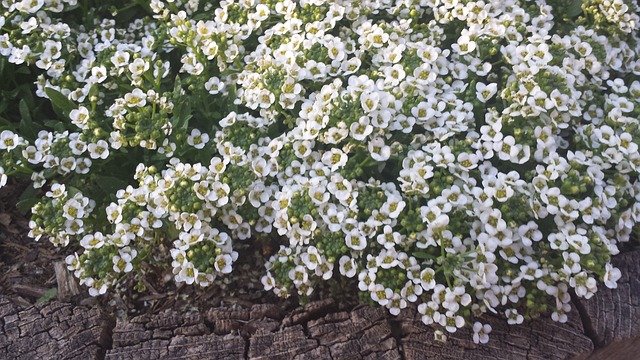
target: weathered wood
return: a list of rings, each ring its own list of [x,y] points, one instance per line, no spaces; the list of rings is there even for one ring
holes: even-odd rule
[[[623,271],[618,290],[601,290],[591,300],[578,302],[580,306],[569,313],[569,321],[563,325],[544,317],[518,326],[509,326],[500,316],[490,315],[483,319],[493,327],[489,344],[479,345],[473,344],[471,329],[465,328],[449,335],[445,344],[434,340],[434,328],[423,325],[415,308],[406,309],[397,317],[388,314],[386,309],[360,306],[348,311],[341,311],[332,298],[318,301],[293,310],[285,308],[284,302],[273,304],[247,304],[239,303],[222,305],[203,311],[184,312],[168,311],[152,315],[141,315],[128,319],[114,319],[99,309],[53,301],[28,307],[17,305],[5,296],[0,296],[0,359],[198,359],[214,358],[219,359],[395,359],[567,359],[582,354],[578,359],[637,359],[640,347],[639,309],[640,279],[640,252],[620,255],[614,262]],[[616,341],[610,348],[598,348]]]
[[[307,324],[309,336],[317,340],[320,347],[326,347],[332,359],[402,359],[400,349],[388,321],[389,315],[386,309],[361,306],[349,312],[330,313],[319,319],[311,321]]]
[[[0,336],[0,359],[93,359],[101,357],[106,349],[110,347],[112,322],[110,318],[97,309],[76,308],[69,304],[53,302],[46,304],[38,304],[25,309],[10,302],[8,298],[0,295],[0,315],[1,319]]]
[[[54,262],[54,268],[57,284],[57,297],[59,301],[65,302],[69,301],[73,297],[79,295],[80,293],[78,285],[76,278],[72,275],[63,262]]]
[[[588,300],[580,299],[577,305],[581,306],[586,325],[586,329],[597,347],[601,347],[622,340],[640,336],[640,251],[624,253],[614,257],[612,263],[621,270],[622,276],[618,283],[617,289],[608,289],[602,284],[595,296]]]
[[[476,344],[472,341],[472,331],[468,328],[463,328],[451,334],[446,333],[448,340],[444,343],[435,340],[434,329],[423,324],[417,311],[403,311],[397,318],[390,321],[397,323],[406,360],[430,359],[434,358],[441,359],[563,359],[594,349],[590,339],[584,334],[579,314],[574,311],[568,314],[569,320],[566,324],[561,324],[546,318],[542,318],[530,321],[518,326],[508,325],[505,319],[492,315],[488,315],[483,318],[484,322],[490,324],[492,328],[489,343],[480,345]]]

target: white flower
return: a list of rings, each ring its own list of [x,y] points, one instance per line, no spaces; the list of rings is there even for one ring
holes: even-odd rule
[[[467,54],[472,52],[476,50],[477,46],[476,42],[470,39],[471,38],[467,35],[464,34],[458,37],[457,43],[452,45],[452,49],[456,51],[461,55]],[[467,32],[465,28],[462,33]]]
[[[390,288],[386,288],[380,284],[375,284],[370,290],[370,294],[371,298],[379,304],[379,305],[384,306],[388,304],[390,299],[393,297],[393,292]]]
[[[201,133],[200,129],[194,128],[191,132],[191,133],[187,138],[187,143],[191,146],[195,147],[197,149],[203,149],[209,140],[209,135],[205,133]]]
[[[231,255],[227,254],[221,254],[217,256],[216,256],[214,264],[215,269],[219,272],[225,274],[229,273],[232,271],[232,267],[233,259]]]
[[[92,282],[86,281],[85,284],[89,286],[90,286],[89,291],[90,296],[97,296],[105,294],[108,287],[105,281],[103,280],[99,280],[95,281],[91,278]]]
[[[81,106],[77,109],[73,109],[69,114],[69,116],[73,124],[82,129],[86,129],[87,127],[87,123],[89,119],[89,112],[87,108],[83,106]]]
[[[476,83],[476,96],[481,103],[485,103],[495,95],[497,91],[497,83],[491,83],[487,85],[487,84],[481,82],[477,82],[479,83]]]
[[[118,255],[116,255],[112,258],[113,264],[113,268],[114,272],[119,273],[127,273],[133,270],[133,266],[132,261],[137,255],[137,251],[127,247],[118,250]]]
[[[105,245],[105,238],[103,234],[99,232],[96,232],[98,233],[85,235],[81,240],[79,244],[87,250],[96,248],[100,248]]]
[[[340,274],[349,278],[353,278],[356,274],[358,269],[354,258],[344,255],[339,260],[339,268]]]
[[[114,53],[114,54],[110,59],[113,65],[119,68],[124,66],[128,64],[129,63],[130,55],[127,51],[119,50]]]
[[[435,288],[436,284],[435,277],[435,271],[430,268],[426,268],[421,271],[418,279],[417,280],[425,291],[429,291]]]
[[[187,261],[187,262],[182,265],[180,270],[175,277],[176,282],[185,282],[190,285],[194,283],[196,278],[199,274],[199,270],[194,267],[193,263]]]
[[[147,94],[140,89],[136,88],[131,92],[124,95],[124,100],[127,106],[132,107],[142,107],[146,105]]]
[[[362,250],[366,247],[367,243],[367,241],[365,237],[357,231],[352,231],[354,232],[348,233],[345,237],[345,242],[347,246],[348,247],[354,250]]]
[[[355,140],[360,141],[364,141],[367,136],[373,132],[373,127],[370,123],[370,120],[368,116],[361,116],[358,121],[351,124],[349,128],[350,132],[349,133],[351,137]]]
[[[209,93],[213,95],[217,94],[221,92],[225,89],[225,83],[221,82],[220,78],[216,77],[212,77],[204,84],[205,88]]]
[[[150,66],[148,62],[141,58],[136,58],[133,62],[128,65],[128,68],[131,73],[135,76],[139,76],[141,75],[148,70]]]
[[[517,324],[521,324],[524,320],[524,319],[523,315],[519,314],[517,310],[515,309],[507,309],[505,312],[506,317],[507,315],[507,320],[508,324],[512,325]]]
[[[343,151],[337,148],[332,148],[328,151],[322,155],[322,163],[326,165],[331,167],[331,171],[334,172],[343,167],[347,163],[348,157]]]
[[[301,265],[297,265],[297,266],[289,271],[288,276],[290,280],[292,280],[295,286],[299,286],[307,283],[308,281],[308,273],[306,267],[305,267]]]
[[[22,144],[22,139],[16,134],[9,130],[3,130],[0,134],[0,150],[5,150],[10,151],[14,149],[18,146]]]
[[[385,161],[389,159],[391,155],[391,147],[385,144],[384,139],[380,137],[374,137],[369,141],[368,145],[368,149],[371,157],[375,160],[380,162]]]
[[[109,144],[104,140],[99,140],[95,143],[89,143],[87,147],[89,152],[89,156],[93,159],[106,159],[109,155]]]
[[[606,270],[603,280],[605,284],[608,288],[615,289],[617,288],[617,282],[621,277],[621,271],[617,268],[613,267],[611,263],[607,263],[605,266],[605,270]]]
[[[584,270],[576,275],[570,278],[569,285],[574,288],[577,296],[587,299],[591,298],[597,290],[597,283],[595,279],[587,274]]]
[[[473,339],[474,343],[478,344],[480,343],[484,344],[488,342],[489,340],[489,333],[490,333],[492,329],[490,325],[488,324],[484,324],[484,325],[479,322],[475,322],[473,326]]]

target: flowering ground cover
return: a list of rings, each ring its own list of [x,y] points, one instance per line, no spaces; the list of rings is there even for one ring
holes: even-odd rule
[[[283,297],[296,296],[303,302],[320,289],[358,291],[361,302],[376,303],[395,313],[415,302],[424,322],[451,333],[464,326],[473,328],[473,341],[485,344],[492,328],[482,323],[482,313],[502,313],[511,325],[542,314],[564,323],[570,310],[570,294],[589,299],[601,284],[614,289],[621,274],[610,261],[634,236],[640,216],[640,125],[640,11],[637,1],[330,1],[146,1],[2,0],[0,51],[5,84],[17,84],[21,76],[33,77],[34,87],[9,85],[0,104],[3,115],[0,136],[0,186],[12,175],[29,176],[33,185],[18,205],[32,212],[30,237],[46,240],[69,254],[66,263],[93,296],[135,288],[143,291],[145,277],[166,271],[177,282],[205,287],[226,281],[242,254],[261,254],[266,266],[254,269],[265,289]]]

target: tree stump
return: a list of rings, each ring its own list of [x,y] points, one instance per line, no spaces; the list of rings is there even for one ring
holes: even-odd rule
[[[591,300],[577,299],[565,325],[544,318],[526,322],[519,326],[510,326],[498,316],[487,316],[484,320],[493,327],[489,344],[477,345],[472,342],[470,329],[461,329],[448,336],[448,342],[442,343],[434,340],[434,329],[423,324],[415,308],[406,309],[398,317],[388,314],[386,309],[360,306],[348,311],[340,311],[334,300],[327,299],[287,312],[277,304],[264,304],[221,306],[202,312],[180,313],[173,311],[152,315],[142,315],[127,319],[115,318],[98,309],[72,305],[57,301],[26,307],[13,304],[8,296],[0,296],[0,359],[212,359],[403,359],[407,360],[430,359],[636,359],[640,348],[640,250],[615,257],[614,264],[622,270],[623,276],[616,291],[602,288]]]

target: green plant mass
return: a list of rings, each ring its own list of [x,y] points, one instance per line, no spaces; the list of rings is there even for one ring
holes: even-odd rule
[[[640,11],[637,0],[530,1],[502,0],[337,1],[307,0],[182,1],[2,0],[0,9],[0,187],[12,176],[30,177],[32,186],[19,205],[31,210],[30,237],[45,239],[68,253],[67,265],[94,296],[133,286],[156,270],[171,273],[176,282],[205,287],[225,280],[245,248],[265,256],[265,269],[258,269],[265,289],[285,298],[294,293],[303,300],[328,283],[329,290],[351,278],[362,301],[376,303],[395,313],[415,302],[424,322],[452,332],[464,326],[473,328],[475,342],[486,343],[491,327],[481,324],[483,312],[501,312],[511,325],[541,314],[565,323],[572,293],[589,299],[601,283],[614,289],[621,274],[609,261],[632,236],[640,219]]]

